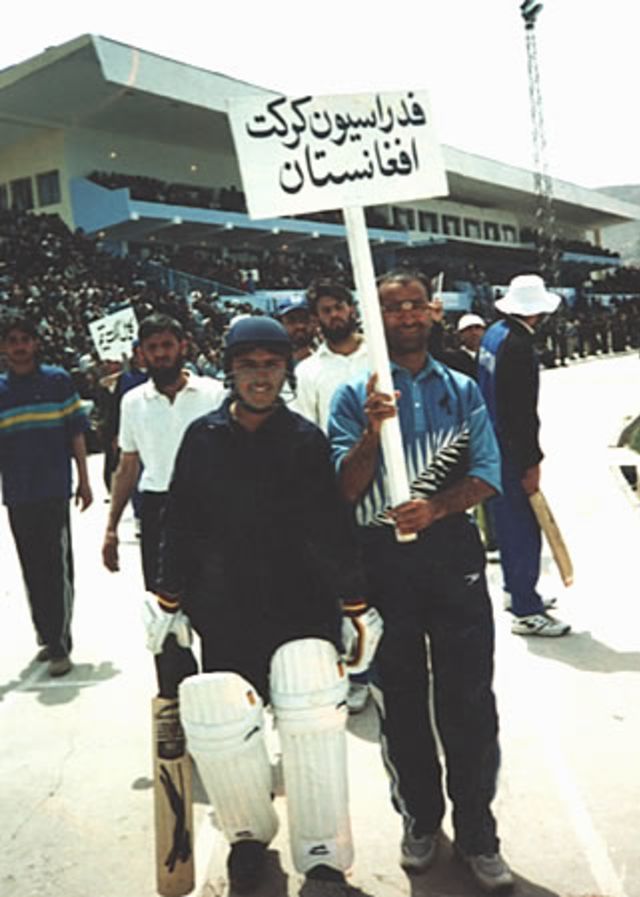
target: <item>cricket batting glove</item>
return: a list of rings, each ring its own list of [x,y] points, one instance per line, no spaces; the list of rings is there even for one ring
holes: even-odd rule
[[[382,618],[376,608],[367,606],[365,602],[360,601],[343,603],[342,637],[345,662],[349,675],[365,672],[369,667],[375,655],[384,627]]]
[[[175,635],[178,645],[186,648],[192,645],[192,633],[189,619],[185,613],[179,609],[169,612],[160,607],[156,600],[147,597],[144,601],[142,610],[143,622],[145,627],[147,648],[155,655],[161,654],[165,640],[171,634]]]

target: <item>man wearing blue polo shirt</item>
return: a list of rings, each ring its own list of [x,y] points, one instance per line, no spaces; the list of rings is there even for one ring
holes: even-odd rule
[[[427,348],[430,325],[429,287],[418,273],[402,271],[384,275],[379,282],[379,298],[398,402],[376,390],[375,377],[363,378],[340,387],[334,396],[328,430],[343,496],[354,505],[371,597],[384,619],[385,629],[375,662],[373,689],[381,720],[382,755],[392,784],[392,799],[404,822],[400,864],[409,871],[423,871],[435,861],[444,809],[441,767],[431,720],[435,720],[445,754],[447,792],[452,802],[456,853],[487,892],[512,885],[514,876],[500,854],[495,819],[491,811],[498,771],[498,722],[492,685],[494,641],[493,616],[484,573],[484,553],[475,524],[466,511],[500,490],[499,452],[485,406],[474,381],[430,358]],[[380,452],[381,423],[398,413],[412,498],[397,508],[390,507],[389,487]],[[414,542],[398,542],[394,531],[418,534]],[[434,707],[429,709],[429,676],[433,676]]]
[[[9,371],[0,377],[0,469],[2,476],[3,495],[22,570],[40,650],[36,659],[49,662],[48,671],[51,676],[62,676],[71,670],[71,621],[73,605],[73,562],[69,521],[69,498],[71,494],[71,456],[75,459],[77,474],[76,503],[84,510],[92,503],[92,496],[87,473],[85,437],[88,421],[68,373],[60,368],[41,364],[37,362],[38,343],[36,327],[27,318],[11,314],[2,321],[0,336]]]

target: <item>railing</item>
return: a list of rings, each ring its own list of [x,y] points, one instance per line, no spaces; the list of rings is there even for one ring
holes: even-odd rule
[[[251,295],[241,289],[224,284],[218,281],[201,277],[197,275],[164,266],[154,261],[147,261],[143,268],[144,274],[152,284],[164,290],[186,295],[196,289],[207,295],[216,293],[228,296],[232,295],[245,297],[250,301]]]

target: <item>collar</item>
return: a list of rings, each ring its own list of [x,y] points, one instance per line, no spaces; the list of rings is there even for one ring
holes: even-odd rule
[[[327,343],[323,341],[318,348],[315,355],[334,358],[349,358],[366,353],[366,344],[363,338],[355,351],[346,355],[342,353],[338,353],[331,350]]]
[[[518,317],[514,316],[509,316],[508,320],[519,326],[531,335],[534,336],[535,334],[535,329],[522,319]]]
[[[155,385],[151,377],[149,376],[148,380],[141,384],[144,397],[148,399],[161,398],[167,398]],[[192,374],[188,369],[183,369],[182,373],[186,374],[187,378],[185,385],[176,394],[176,396],[187,391],[192,391],[197,390],[197,383]]]
[[[444,369],[441,363],[435,359],[430,355],[428,355],[424,366],[415,376],[407,369],[392,361],[390,363],[392,373],[398,373],[409,377],[417,381],[426,379],[432,376],[444,377]]]
[[[235,432],[246,434],[250,436],[255,436],[273,429],[280,429],[290,419],[287,413],[287,409],[285,403],[281,401],[274,413],[270,415],[256,431],[248,431],[235,419],[231,412],[231,406],[234,400],[233,396],[229,395],[217,409],[210,413],[213,424],[223,426]]]

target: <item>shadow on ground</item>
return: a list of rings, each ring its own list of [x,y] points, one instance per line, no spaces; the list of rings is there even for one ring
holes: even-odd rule
[[[50,706],[68,703],[77,697],[82,690],[112,679],[122,672],[109,660],[97,664],[85,663],[74,665],[70,673],[62,677],[52,678],[47,674],[47,664],[31,661],[18,675],[18,679],[12,680],[0,686],[0,702],[9,692],[37,693],[39,703]]]
[[[412,897],[477,897],[481,892],[464,865],[455,857],[450,840],[443,836],[436,861],[433,867],[423,874],[409,876],[410,890],[406,893]],[[514,869],[515,886],[506,892],[511,897],[561,897],[557,893],[520,876]],[[394,890],[390,885],[386,891],[381,887],[375,897],[386,897],[398,892],[397,884]]]
[[[640,672],[640,653],[619,651],[593,638],[589,631],[576,632],[561,638],[546,639],[542,638],[527,638],[527,649],[535,655],[566,664],[580,670],[591,672],[615,673],[620,672]]]

